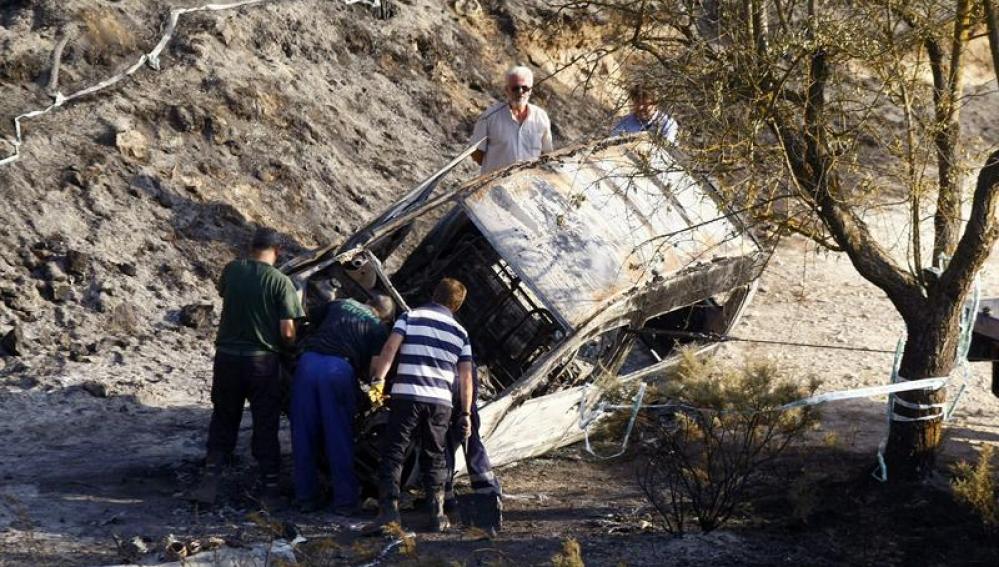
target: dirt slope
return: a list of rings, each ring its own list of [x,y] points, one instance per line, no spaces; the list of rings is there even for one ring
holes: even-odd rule
[[[517,32],[535,13],[518,4],[512,13],[505,2],[485,3],[486,12],[466,18],[437,0],[396,2],[392,14],[335,0],[283,0],[236,10],[185,15],[158,72],[145,68],[116,87],[26,123],[22,160],[0,170],[0,191],[4,222],[0,228],[0,334],[18,328],[23,356],[0,358],[6,416],[29,415],[0,422],[9,449],[34,428],[46,430],[64,417],[30,410],[40,400],[87,394],[67,388],[90,381],[89,393],[131,397],[147,406],[204,404],[212,317],[202,318],[203,331],[181,325],[183,305],[219,305],[211,282],[258,225],[270,225],[285,234],[290,253],[341,238],[465,147],[476,114],[495,100],[500,73],[529,45]],[[62,59],[59,90],[70,93],[126,67],[154,44],[168,7],[196,5],[138,0],[103,2],[16,1],[0,10],[0,42],[4,55],[0,71],[0,132],[11,138],[10,116],[48,103],[49,55],[61,36],[69,37]],[[578,138],[607,118],[597,105],[580,103],[557,78],[539,85],[536,99],[553,115],[559,145]],[[458,182],[476,173],[470,162],[449,181]],[[90,436],[75,427],[84,448]]]

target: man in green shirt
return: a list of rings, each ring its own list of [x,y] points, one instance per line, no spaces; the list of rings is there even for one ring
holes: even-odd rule
[[[215,500],[215,485],[219,468],[229,460],[235,448],[245,402],[249,401],[253,420],[252,453],[258,464],[266,497],[276,497],[280,457],[278,434],[282,394],[279,378],[280,374],[279,352],[295,343],[295,329],[294,320],[305,316],[298,294],[291,280],[274,267],[280,244],[280,237],[272,229],[259,229],[254,236],[249,257],[229,262],[218,283],[218,290],[223,298],[223,308],[216,343],[211,396],[213,407],[207,442],[206,479],[195,495],[195,499],[210,502]]]

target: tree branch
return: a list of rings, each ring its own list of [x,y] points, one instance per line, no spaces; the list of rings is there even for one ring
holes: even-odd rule
[[[863,220],[852,210],[833,198],[832,193],[825,185],[836,182],[834,177],[826,172],[821,172],[819,164],[807,163],[804,142],[776,115],[770,120],[771,129],[782,145],[789,170],[800,189],[814,200],[815,212],[827,227],[832,237],[846,253],[857,270],[862,276],[884,291],[903,317],[908,320],[917,316],[923,302],[918,282],[913,275],[901,270],[873,237]]]
[[[949,66],[944,78],[943,54],[935,40],[927,39],[927,48],[930,53],[931,66],[933,74],[936,123],[934,141],[936,147],[939,176],[937,208],[934,218],[935,235],[933,264],[938,266],[942,256],[951,254],[957,242],[960,224],[960,210],[961,196],[960,173],[957,161],[959,133],[959,106],[957,102],[962,92],[962,56],[969,26],[970,0],[956,0],[955,14]]]
[[[934,295],[941,300],[965,296],[972,285],[973,277],[983,266],[999,237],[999,221],[996,217],[997,209],[999,205],[999,151],[995,151],[988,158],[978,177],[970,216],[963,235],[950,262],[941,277]]]
[[[990,50],[993,62],[993,68],[997,83],[999,85],[999,23],[997,19],[996,11],[991,0],[982,0],[984,5],[985,15],[988,32]]]

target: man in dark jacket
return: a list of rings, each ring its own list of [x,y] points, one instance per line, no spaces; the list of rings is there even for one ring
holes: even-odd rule
[[[354,470],[354,444],[353,427],[360,379],[367,378],[372,357],[379,353],[388,335],[387,325],[394,319],[394,303],[386,296],[376,293],[365,305],[351,299],[336,300],[327,304],[318,319],[317,329],[304,340],[292,387],[291,412],[295,494],[305,512],[319,508],[317,468],[321,444],[329,463],[333,492],[333,511],[343,515],[353,515],[359,508],[359,486]]]
[[[224,301],[216,343],[211,397],[213,408],[207,442],[206,478],[194,495],[195,500],[211,503],[215,498],[217,472],[230,459],[235,448],[245,402],[249,400],[253,420],[252,453],[258,464],[265,498],[277,498],[280,449],[278,436],[281,399],[279,353],[295,342],[295,319],[305,316],[299,296],[291,280],[274,267],[281,240],[275,231],[264,228],[255,232],[248,257],[232,261],[225,267],[217,287]]]

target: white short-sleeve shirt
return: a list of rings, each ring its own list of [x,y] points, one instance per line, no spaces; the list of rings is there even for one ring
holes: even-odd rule
[[[485,136],[487,139],[477,148],[484,152],[480,173],[484,174],[501,169],[515,162],[536,159],[543,152],[549,152],[553,149],[550,119],[542,108],[532,104],[528,105],[529,111],[527,117],[522,124],[516,121],[507,103],[503,102],[492,106],[479,117],[475,125],[472,137],[473,142]]]

